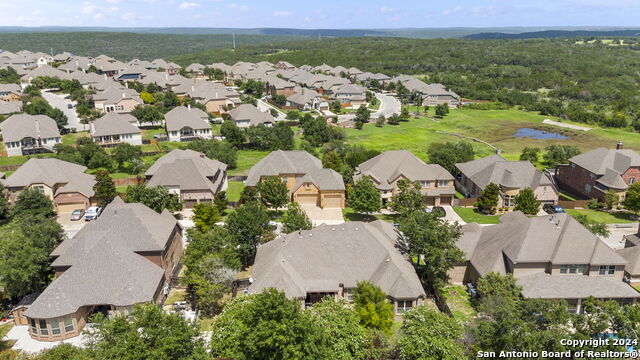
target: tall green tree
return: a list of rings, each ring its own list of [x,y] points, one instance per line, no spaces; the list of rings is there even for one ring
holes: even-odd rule
[[[520,155],[519,160],[524,161],[528,161],[532,163],[533,164],[537,163],[539,157],[540,149],[541,148],[525,146],[527,147],[524,147]]]
[[[6,192],[4,187],[1,183],[0,186],[0,224],[2,224],[8,221],[9,220],[10,212],[10,208],[8,196],[7,192]]]
[[[112,151],[111,155],[118,165],[118,168],[122,171],[127,171],[125,164],[133,162],[135,160],[140,160],[142,156],[142,152],[141,147],[129,144],[130,143],[120,143]]]
[[[227,141],[231,144],[236,147],[240,147],[245,143],[246,139],[245,132],[236,125],[234,121],[228,120],[224,121],[221,127],[221,134],[225,139]]]
[[[133,116],[142,124],[152,125],[159,124],[162,122],[164,115],[162,111],[156,106],[138,106],[132,110],[130,114]]]
[[[358,212],[368,214],[380,211],[382,204],[380,192],[376,189],[372,181],[367,177],[365,176],[355,182],[354,186],[350,188],[348,202],[353,209]]]
[[[362,122],[362,123],[366,123],[370,120],[371,114],[370,110],[366,107],[364,106],[360,106],[356,111],[355,116],[356,120]]]
[[[425,204],[424,196],[420,193],[420,183],[412,182],[403,179],[398,181],[399,192],[391,197],[390,206],[392,210],[402,215],[410,213],[414,211],[422,210],[424,208]]]
[[[637,214],[640,212],[640,182],[636,182],[631,184],[627,190],[623,204],[624,204],[625,208]]]
[[[462,344],[463,328],[461,324],[454,318],[431,308],[421,306],[411,310],[403,315],[403,319],[396,347],[402,360],[425,360],[430,359],[455,360],[465,358],[465,350]]]
[[[211,355],[215,358],[278,360],[290,359],[309,360],[334,358],[331,352],[332,341],[315,317],[301,310],[300,303],[296,300],[290,300],[284,293],[271,288],[257,294],[238,297],[227,304],[222,314],[215,318],[212,324],[213,329],[210,343]]]
[[[110,203],[118,194],[114,183],[109,173],[105,170],[100,170],[95,174],[96,182],[94,185],[93,189],[95,193],[95,197],[97,202],[100,207],[104,207]]]
[[[399,218],[400,230],[403,234],[403,240],[407,245],[409,255],[418,274],[425,285],[432,290],[439,289],[449,281],[448,271],[464,260],[464,253],[455,244],[462,234],[461,226],[457,223],[452,224],[432,213],[427,213],[423,211],[415,211]]]
[[[215,205],[207,203],[199,203],[193,206],[193,213],[192,220],[199,231],[205,232],[212,228],[221,219],[221,215]]]
[[[528,187],[519,192],[515,199],[515,205],[514,210],[521,211],[525,214],[530,215],[536,215],[540,208],[540,203],[537,198],[532,189]]]
[[[616,191],[611,189],[610,189],[605,193],[604,198],[604,202],[605,206],[609,209],[611,209],[617,206],[620,202],[620,197]]]
[[[511,298],[516,299],[520,297],[522,289],[517,283],[512,274],[508,274],[504,276],[501,275],[496,272],[491,272],[479,278],[476,284],[479,297],[489,297],[494,296],[502,298]]]
[[[56,214],[53,203],[44,193],[35,188],[26,188],[20,192],[10,212],[12,218],[23,217],[27,218],[39,216],[50,218],[54,217]]]
[[[182,210],[182,204],[178,196],[169,192],[164,186],[148,186],[142,183],[127,187],[127,189],[123,200],[128,203],[141,203],[160,214],[165,209],[171,212],[174,212]]]
[[[257,201],[251,201],[240,206],[228,216],[225,226],[236,245],[238,253],[246,266],[252,262],[259,244],[272,240],[274,236],[272,227],[269,223],[270,219],[265,207]]]
[[[225,259],[215,253],[211,253],[204,256],[190,266],[185,273],[183,281],[195,294],[196,306],[202,315],[208,317],[219,314],[222,310],[225,297],[231,292],[233,283],[237,272],[225,265]]]
[[[499,199],[499,195],[500,189],[498,185],[494,183],[489,183],[485,188],[480,196],[474,205],[478,211],[484,214],[495,214],[498,205]]]
[[[366,328],[378,330],[389,333],[393,324],[394,312],[393,313],[394,306],[387,298],[387,296],[381,288],[367,281],[357,282],[357,286],[354,290],[354,294],[353,298],[354,308],[360,319],[361,324]]]
[[[430,145],[427,151],[430,163],[438,164],[454,175],[458,174],[459,172],[455,165],[457,163],[462,163],[470,161],[474,159],[474,151],[472,146],[469,142],[461,141],[456,143],[449,142],[445,143],[434,143]]]
[[[610,231],[605,223],[590,219],[587,215],[583,214],[576,214],[572,215],[577,221],[594,234],[602,237],[606,237],[610,236]]]
[[[545,152],[543,158],[548,166],[555,166],[561,164],[566,164],[570,158],[580,154],[580,150],[576,146],[568,145],[550,145],[545,148]]]
[[[289,203],[288,208],[282,217],[283,233],[288,234],[300,230],[310,230],[312,227],[312,223],[306,213],[302,209],[299,204],[291,202],[293,203]]]
[[[198,140],[190,142],[187,146],[188,149],[204,153],[208,157],[222,162],[228,165],[229,168],[234,169],[237,165],[237,151],[228,141],[220,141],[213,139],[207,140]]]
[[[285,182],[279,177],[273,176],[264,179],[258,183],[256,187],[263,203],[267,206],[274,208],[276,211],[288,203],[290,199],[289,190],[288,190]]]

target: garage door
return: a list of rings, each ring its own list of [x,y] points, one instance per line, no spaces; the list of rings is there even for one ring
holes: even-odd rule
[[[189,209],[193,208],[197,203],[197,200],[185,200],[184,203],[184,208]]]
[[[342,206],[342,196],[340,195],[325,195],[323,204],[325,208],[341,208]]]
[[[57,207],[57,212],[60,213],[70,213],[74,211],[72,210],[79,209],[85,209],[85,204],[83,203],[73,203],[69,204],[58,204]]]
[[[302,195],[298,195],[296,196],[296,200],[299,204],[308,205],[317,205],[318,196],[313,194],[312,195],[306,194]]]
[[[427,197],[426,200],[426,205],[429,206],[435,206],[435,197]]]
[[[440,201],[440,205],[452,205],[452,196],[441,196]]]

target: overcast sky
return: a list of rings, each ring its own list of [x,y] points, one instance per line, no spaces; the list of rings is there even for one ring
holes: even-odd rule
[[[230,27],[243,28],[266,27],[319,28],[391,28],[414,27],[487,27],[512,26],[640,26],[640,0],[457,0],[445,1],[423,0],[313,0],[90,0],[86,1],[70,0],[26,0],[18,1],[0,0],[0,26],[45,26],[49,25],[70,26],[155,27]]]

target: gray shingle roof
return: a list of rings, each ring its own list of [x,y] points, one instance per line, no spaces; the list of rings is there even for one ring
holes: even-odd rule
[[[517,279],[517,284],[523,287],[522,295],[528,298],[557,299],[584,299],[591,296],[602,299],[619,298],[640,298],[640,293],[627,284],[617,279],[608,277],[600,276],[568,275],[555,276],[541,273],[524,276]]]
[[[38,138],[51,138],[60,137],[60,135],[56,122],[46,115],[39,115],[17,114],[11,116],[1,123],[0,124],[0,130],[2,133],[4,142],[10,142],[19,141],[27,137]]]
[[[20,85],[16,84],[0,84],[0,92],[7,92],[16,94],[20,94],[21,93],[21,89]]]
[[[410,152],[406,150],[391,150],[383,153],[375,157],[360,164],[356,169],[356,175],[358,172],[372,178],[378,189],[383,190],[389,190],[393,182],[401,176],[405,177],[411,181],[425,181],[448,180],[453,181],[454,177],[446,170],[439,165],[435,164],[426,164]]]
[[[21,112],[22,106],[23,105],[22,101],[13,101],[9,102],[5,101],[0,101],[0,114],[8,114]]]
[[[283,290],[288,297],[304,298],[307,292],[337,292],[341,283],[346,288],[355,288],[358,281],[370,281],[381,288],[390,296],[397,299],[413,299],[426,296],[417,276],[407,257],[400,253],[395,246],[398,234],[391,225],[382,221],[376,221],[371,223],[349,222],[338,225],[322,225],[311,230],[295,232],[262,245],[258,249],[252,275],[254,281],[249,290],[253,293],[259,292],[266,288],[273,287]]]
[[[211,126],[208,121],[208,115],[203,111],[197,108],[193,107],[190,108],[179,106],[165,114],[165,122],[167,131],[178,131],[185,127],[189,127],[193,129],[209,129]]]
[[[220,191],[222,185],[226,179],[224,175],[226,171],[227,165],[217,160],[210,159],[202,153],[191,150],[185,150],[175,149],[157,160],[146,172],[144,176],[151,177],[147,185],[154,186],[179,186],[181,190],[209,190],[214,194]]]
[[[295,174],[304,175],[304,179],[298,182],[295,188],[299,187],[305,182],[311,182],[321,190],[345,190],[344,182],[341,176],[333,170],[329,169],[323,169],[321,161],[305,151],[288,151],[278,150],[272,152],[260,161],[250,169],[246,182],[247,186],[256,186],[262,176],[277,176],[281,174]]]
[[[600,148],[572,157],[569,161],[597,175],[605,175],[607,169],[612,169],[619,173],[624,173],[629,167],[636,166],[640,166],[640,154],[630,149],[615,149]]]
[[[507,187],[523,189],[528,187],[534,190],[539,186],[552,185],[551,181],[548,177],[538,170],[529,161],[507,161],[499,155],[492,155],[492,156],[470,161],[471,162],[455,164],[456,166],[463,174],[474,182],[480,189],[484,189],[489,183],[493,183]]]
[[[228,112],[231,119],[235,122],[245,121],[249,121],[250,126],[273,123],[275,120],[273,116],[270,113],[261,111],[251,104],[242,104]]]
[[[119,135],[124,134],[139,134],[141,133],[140,129],[133,124],[137,121],[136,118],[129,114],[109,113],[94,121],[91,125],[91,136],[98,136]]]
[[[93,187],[95,183],[95,177],[84,172],[88,169],[84,166],[52,158],[31,158],[5,180],[5,186],[10,187],[26,187],[34,184],[41,183],[51,187],[57,184],[65,184],[57,189],[55,195],[63,193],[78,192],[89,198],[94,195]]]

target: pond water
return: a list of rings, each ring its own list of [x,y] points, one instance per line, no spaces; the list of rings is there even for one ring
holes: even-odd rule
[[[529,128],[520,128],[514,135],[515,137],[524,138],[524,137],[528,138],[544,140],[563,140],[569,138],[566,136],[558,133],[545,131]]]

